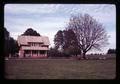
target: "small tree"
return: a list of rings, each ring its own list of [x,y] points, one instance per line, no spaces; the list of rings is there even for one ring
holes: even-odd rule
[[[5,38],[4,41],[5,39],[4,52],[5,56],[8,57],[10,53],[11,55],[12,57],[16,52],[17,54],[19,49],[17,41],[13,39],[13,38],[9,36],[9,33],[5,27],[4,29],[4,34]]]
[[[17,42],[18,41],[14,40],[11,36],[9,42],[10,52],[11,56],[14,56],[16,52],[17,54],[19,50],[19,47]]]
[[[56,34],[54,38],[55,49],[56,48],[57,49],[61,48],[62,50],[63,44],[63,31],[61,30],[59,30]]]
[[[62,30],[64,31],[59,30],[55,36],[54,40],[55,48],[60,51],[61,51],[61,53],[67,56],[75,55],[78,56],[76,55],[81,53],[80,48],[79,48],[77,39],[75,34],[72,29],[67,29],[69,30]]]
[[[21,35],[32,36],[40,36],[40,34],[36,32],[36,31],[31,28],[29,28]]]
[[[107,53],[108,54],[115,54],[116,52],[116,50],[114,49],[109,49]]]
[[[4,38],[5,36],[4,41],[5,41],[4,48],[4,54],[7,58],[9,55],[9,51],[10,53],[9,48],[9,37],[10,39],[9,33],[5,27],[4,29]]]
[[[79,14],[77,15],[72,15],[70,19],[69,23],[66,29],[72,29],[77,37],[78,43],[80,44],[78,44],[81,50],[82,50],[83,58],[87,59],[86,58],[86,54],[89,50],[94,49],[101,50],[101,47],[106,46],[104,45],[108,44],[108,37],[106,32],[105,29],[102,24],[98,22],[92,17],[88,14],[84,14],[84,15]]]
[[[67,30],[62,31],[64,32],[64,45],[63,43],[64,52],[70,55],[73,55],[78,56],[76,55],[81,54],[80,47],[79,49],[77,38],[74,32],[72,31],[74,30],[69,29]]]
[[[52,46],[48,52],[48,57],[61,57],[61,53],[55,48],[52,48]]]

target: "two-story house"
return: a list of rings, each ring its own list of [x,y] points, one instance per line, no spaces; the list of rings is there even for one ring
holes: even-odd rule
[[[20,48],[19,53],[19,58],[47,58],[47,51],[48,53],[50,43],[48,37],[44,36],[18,36],[18,44]]]

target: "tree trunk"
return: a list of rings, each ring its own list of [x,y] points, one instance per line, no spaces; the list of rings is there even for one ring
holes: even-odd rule
[[[76,58],[78,58],[78,55],[76,53]]]
[[[80,58],[76,53],[76,57],[79,61],[80,59]]]
[[[86,59],[86,51],[83,51],[83,59]]]

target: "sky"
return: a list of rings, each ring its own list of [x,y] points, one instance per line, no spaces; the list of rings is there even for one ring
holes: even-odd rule
[[[50,47],[53,47],[54,45],[54,40],[53,42],[54,36],[58,30],[64,30],[68,23],[71,15],[74,14],[79,14],[77,13],[83,14],[87,13],[99,22],[102,23],[106,30],[108,35],[110,36],[108,41],[109,43],[110,44],[102,48],[102,51],[98,51],[94,50],[87,52],[90,53],[106,53],[108,49],[115,49],[116,47],[116,6],[113,4],[6,4],[4,8],[4,27],[10,32],[10,36],[17,40],[18,35],[20,35],[24,33],[28,28],[32,28],[42,35],[43,36],[48,36],[50,41]]]

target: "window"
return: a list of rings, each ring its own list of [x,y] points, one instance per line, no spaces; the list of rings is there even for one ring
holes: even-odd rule
[[[25,50],[25,53],[28,54],[31,52],[29,50]]]
[[[31,46],[41,46],[41,43],[37,43],[29,42],[28,44]]]
[[[35,50],[33,50],[33,54],[37,54],[37,51]]]
[[[42,50],[41,49],[40,54],[45,54],[45,52],[46,51]]]
[[[42,44],[42,43],[38,43],[38,44],[41,48]]]
[[[30,45],[28,46],[31,46],[31,42],[27,43]]]
[[[42,45],[42,47],[48,47],[48,45]]]

